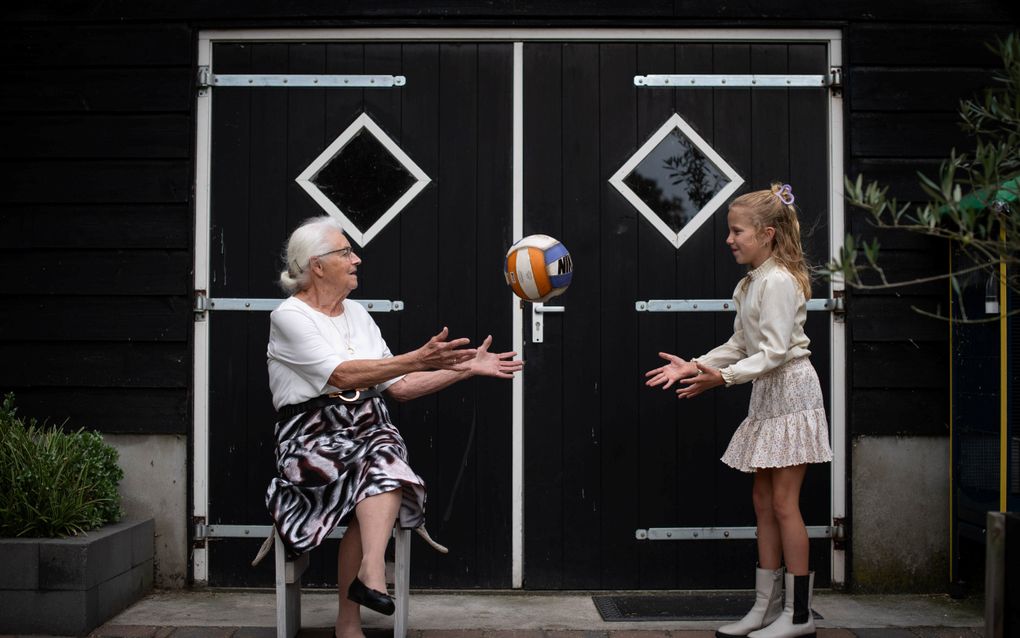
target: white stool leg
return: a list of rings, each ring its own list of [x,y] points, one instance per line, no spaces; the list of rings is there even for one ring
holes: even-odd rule
[[[297,561],[287,561],[283,544],[277,533],[274,544],[276,605],[277,638],[294,638],[300,629],[301,623],[301,577],[308,565],[309,559],[307,553],[302,555]]]
[[[393,638],[405,638],[407,630],[409,603],[410,555],[410,530],[397,528],[394,533],[395,537],[395,562],[394,567],[395,609]]]

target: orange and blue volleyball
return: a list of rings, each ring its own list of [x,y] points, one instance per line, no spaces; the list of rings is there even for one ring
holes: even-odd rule
[[[572,263],[569,251],[557,240],[545,234],[533,234],[525,237],[513,244],[507,253],[504,265],[504,274],[507,283],[519,298],[532,302],[543,302],[564,292],[570,284],[572,276]]]

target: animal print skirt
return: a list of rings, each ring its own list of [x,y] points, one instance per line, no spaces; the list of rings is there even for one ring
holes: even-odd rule
[[[277,422],[275,432],[277,478],[272,480],[266,495],[266,503],[280,537],[291,559],[318,546],[327,535],[353,512],[356,505],[365,498],[398,489],[402,490],[402,502],[397,521],[402,528],[417,528],[423,524],[426,495],[425,482],[408,466],[406,446],[398,430],[392,423],[384,400],[380,396],[359,404],[335,404],[309,410]]]
[[[736,430],[721,460],[728,465],[744,472],[754,473],[758,468],[773,468],[832,461],[832,456],[822,393],[817,374],[807,356],[792,360],[754,379],[748,415]]]

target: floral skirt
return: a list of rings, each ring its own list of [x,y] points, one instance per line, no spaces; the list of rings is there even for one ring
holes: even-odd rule
[[[277,477],[271,481],[266,497],[266,504],[290,559],[317,547],[326,536],[352,513],[356,505],[364,498],[399,489],[403,492],[397,523],[403,528],[417,528],[423,524],[426,498],[425,482],[408,466],[406,446],[398,430],[392,423],[384,399],[377,397],[358,405],[338,404],[315,408],[278,422],[275,431]]]
[[[807,356],[792,360],[764,374],[753,382],[748,415],[735,432],[721,460],[728,465],[743,472],[754,472],[759,468],[773,468],[832,461],[832,456],[822,394],[817,374]]]

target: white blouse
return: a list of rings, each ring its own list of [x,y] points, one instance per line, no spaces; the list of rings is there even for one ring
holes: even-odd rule
[[[793,359],[810,355],[808,339],[803,329],[806,318],[806,300],[800,286],[789,271],[770,258],[748,274],[750,281],[745,291],[742,285],[743,279],[737,286],[733,294],[736,311],[733,336],[725,343],[694,359],[703,365],[719,369],[727,386],[747,382]]]
[[[269,383],[275,408],[302,402],[326,393],[342,390],[328,384],[329,377],[340,363],[351,360],[387,358],[393,356],[372,317],[361,304],[350,300],[343,300],[344,311],[340,316],[331,317],[314,309],[296,297],[290,297],[282,302],[270,315],[270,331],[267,353]],[[380,392],[400,380],[402,376],[376,385]]]

